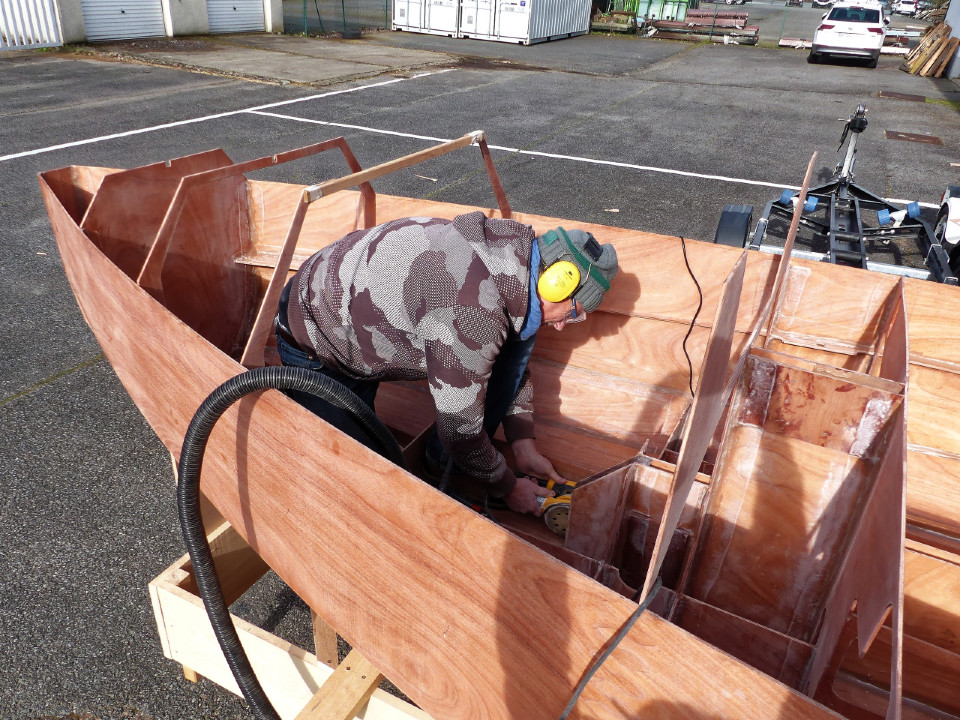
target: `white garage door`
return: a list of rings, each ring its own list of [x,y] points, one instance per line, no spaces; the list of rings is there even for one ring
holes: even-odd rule
[[[81,5],[87,40],[94,41],[166,36],[166,32],[161,4],[161,0],[81,0]]]
[[[207,0],[207,5],[210,33],[223,33],[265,30],[264,0]]]

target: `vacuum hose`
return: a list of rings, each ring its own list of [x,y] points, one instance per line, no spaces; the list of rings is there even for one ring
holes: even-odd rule
[[[282,366],[258,368],[232,378],[213,391],[197,410],[184,437],[179,465],[178,510],[183,538],[189,554],[199,590],[216,636],[229,666],[247,702],[258,720],[281,720],[264,692],[241,645],[221,589],[200,513],[199,479],[206,445],[215,424],[231,405],[248,394],[268,389],[303,391],[316,395],[352,415],[368,433],[382,456],[402,467],[403,461],[401,449],[391,434],[366,403],[341,384],[323,374],[302,368]]]

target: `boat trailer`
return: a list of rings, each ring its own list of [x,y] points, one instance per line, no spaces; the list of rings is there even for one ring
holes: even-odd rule
[[[821,261],[937,281],[949,285],[959,285],[956,272],[960,267],[960,255],[956,255],[953,267],[949,255],[928,223],[922,219],[919,204],[913,201],[902,210],[855,183],[853,171],[858,137],[867,128],[866,107],[861,103],[844,127],[838,152],[848,145],[843,161],[838,164],[831,182],[809,189],[801,213],[799,224],[812,232],[814,243],[822,246],[826,240],[826,252],[794,251],[795,255]],[[749,233],[753,212],[752,205],[726,205],[719,221],[714,242],[730,246],[775,252],[781,249],[771,244],[765,245],[773,218],[791,221],[799,196],[793,191],[785,188],[780,197],[767,203],[751,237]],[[867,254],[868,243],[878,241],[888,245],[895,238],[914,239],[922,253],[927,270],[871,261]]]

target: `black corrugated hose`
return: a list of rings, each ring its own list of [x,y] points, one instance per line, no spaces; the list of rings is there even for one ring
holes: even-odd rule
[[[198,587],[216,636],[229,666],[250,708],[259,720],[281,720],[264,692],[242,647],[220,587],[200,512],[199,478],[206,445],[215,424],[231,405],[246,395],[267,389],[292,390],[311,393],[350,413],[368,433],[383,457],[403,467],[402,451],[391,434],[368,406],[350,390],[325,375],[303,368],[282,366],[260,368],[243,373],[227,381],[211,393],[196,412],[185,435],[179,465],[178,510],[183,537],[190,556]]]

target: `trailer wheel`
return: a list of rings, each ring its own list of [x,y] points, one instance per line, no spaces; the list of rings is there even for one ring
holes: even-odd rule
[[[718,244],[741,248],[746,247],[748,243],[748,236],[752,219],[753,205],[741,205],[729,204],[724,207],[718,224],[714,242]]]

